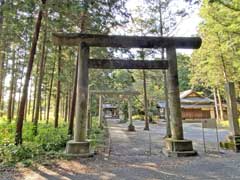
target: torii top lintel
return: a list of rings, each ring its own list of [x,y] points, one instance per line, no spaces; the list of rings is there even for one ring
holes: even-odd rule
[[[80,42],[85,42],[88,46],[97,47],[107,47],[130,48],[166,48],[172,46],[176,48],[183,49],[198,49],[201,45],[202,41],[201,38],[197,37],[166,37],[144,36],[129,36],[107,35],[94,34],[72,33],[53,33],[53,41],[55,45],[70,46],[79,46]]]

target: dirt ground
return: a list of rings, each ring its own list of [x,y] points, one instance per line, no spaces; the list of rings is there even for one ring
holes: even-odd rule
[[[185,137],[193,140],[195,150],[197,150],[200,156],[184,158],[170,158],[166,157],[162,154],[163,142],[163,137],[165,134],[165,123],[155,124],[151,124],[150,131],[143,131],[144,122],[140,121],[134,121],[136,128],[136,132],[127,132],[127,124],[121,124],[116,120],[108,120],[110,136],[110,149],[109,153],[103,153],[96,155],[92,158],[86,158],[84,159],[78,158],[71,160],[59,160],[53,163],[42,165],[38,165],[28,168],[21,167],[14,170],[0,172],[0,180],[47,180],[107,180],[149,180],[166,179],[175,180],[187,179],[191,180],[226,179],[240,179],[240,158],[239,154],[229,151],[217,152],[216,133],[214,129],[205,129],[207,153],[203,151],[202,130],[199,124],[184,124]],[[228,134],[228,130],[219,130],[219,139],[222,140]]]

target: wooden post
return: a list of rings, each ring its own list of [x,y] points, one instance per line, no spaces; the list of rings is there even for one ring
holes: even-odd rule
[[[89,47],[83,42],[81,43],[80,44],[80,57],[78,65],[78,75],[77,94],[76,111],[76,115],[74,129],[74,141],[79,142],[85,141],[86,140],[87,116],[87,112],[88,92],[88,65],[89,51]]]
[[[234,83],[232,82],[227,82],[225,86],[226,94],[227,106],[228,112],[228,116],[231,132],[233,136],[239,136],[240,134],[238,119],[237,104],[236,98],[235,91]]]
[[[103,117],[103,110],[102,107],[103,103],[102,99],[103,101],[102,96],[101,94],[99,97],[99,127],[102,128],[103,128],[103,123],[102,125]]]
[[[178,140],[182,140],[184,138],[183,135],[182,119],[181,114],[180,98],[179,87],[178,77],[177,62],[176,51],[175,47],[170,46],[172,47],[167,48],[167,57],[169,61],[169,68],[167,73],[168,83],[168,89],[169,103],[170,117],[171,127],[172,139]]]

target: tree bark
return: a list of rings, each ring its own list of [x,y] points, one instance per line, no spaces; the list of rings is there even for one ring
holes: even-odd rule
[[[147,96],[146,81],[146,73],[144,69],[143,71],[143,81],[144,97],[144,115],[145,125],[144,130],[149,130],[149,125],[148,110],[148,101]]]
[[[76,64],[75,73],[73,88],[72,93],[71,106],[69,120],[68,135],[72,135],[71,136],[73,135],[73,130],[74,118],[75,114],[76,98],[77,83],[78,69],[79,54],[79,50],[78,52]]]
[[[4,76],[4,62],[5,56],[4,51],[5,47],[3,37],[1,37],[0,55],[0,108],[2,103],[3,90],[4,80],[3,82]],[[0,33],[1,35],[3,31],[3,27],[4,15],[2,6],[3,6],[5,2],[4,0],[0,0],[0,6],[1,4],[0,13]],[[2,116],[2,112],[0,112],[0,116]]]
[[[68,105],[69,99],[68,101],[69,97],[68,92],[65,98],[65,105],[64,110],[65,108],[64,115],[64,121],[67,122],[68,118]]]
[[[55,63],[54,63],[51,75],[50,87],[49,92],[48,101],[47,105],[48,103],[47,108],[47,120],[46,122],[48,125],[49,121],[49,116],[51,104],[51,100],[52,92],[53,83],[55,68]]]
[[[57,88],[56,102],[55,109],[55,114],[54,127],[57,128],[58,128],[59,115],[60,99],[61,84],[60,80],[61,70],[61,46],[59,46],[58,53],[58,73]]]
[[[32,92],[32,81],[30,81],[31,85],[30,83],[30,91],[28,101],[28,106],[27,115],[29,116],[31,112],[31,106]]]
[[[214,98],[215,112],[216,116],[216,120],[219,121],[219,113],[218,102],[216,93],[216,89],[214,88],[213,90]]]
[[[12,106],[12,115],[11,115],[14,120],[15,108],[16,100],[15,102],[16,97],[17,85],[16,79],[17,81],[16,76],[15,74],[14,81],[13,95],[13,96],[12,100],[13,98]]]
[[[169,110],[169,106],[168,89],[167,78],[167,74],[166,70],[163,71],[164,79],[164,87],[165,103],[165,119],[167,123],[166,126],[166,137],[171,137],[171,125],[169,115],[170,114]],[[162,4],[161,0],[159,0],[159,13],[160,29],[160,35],[163,36],[164,36],[163,30],[163,26],[162,11]],[[163,61],[164,59],[164,48],[162,48],[161,53],[161,57]]]
[[[7,118],[9,123],[11,123],[12,119],[12,110],[13,98],[14,84],[15,64],[15,53],[16,53],[14,49],[13,51],[12,63],[11,70],[11,76],[10,87],[9,96],[8,105]]]
[[[46,50],[47,32],[47,13],[45,13],[46,24],[45,25],[43,38],[42,47],[41,57],[40,64],[38,84],[37,89],[36,104],[34,117],[33,124],[33,135],[35,135],[36,136],[38,132],[38,126],[39,114],[40,116],[40,113],[42,118],[41,108],[41,104],[42,88],[42,84],[44,76],[45,63],[47,54]]]
[[[220,120],[224,120],[223,109],[222,101],[221,96],[219,90],[217,90],[217,93],[219,105],[220,116]]]
[[[19,112],[20,108],[21,99],[21,95],[22,91],[23,83],[22,84],[24,74],[24,70],[23,69],[25,68],[22,68],[21,71],[20,78],[21,76],[19,86],[19,92],[18,101],[17,114]]]
[[[143,83],[144,99],[144,119],[145,123],[144,130],[149,130],[149,124],[148,109],[148,103],[147,94],[146,79],[146,74],[145,70],[142,71],[143,77]],[[145,56],[143,49],[140,53],[140,57],[144,62]]]
[[[226,84],[228,82],[228,78],[227,69],[225,61],[223,54],[221,50],[219,50],[219,53],[220,59],[222,63],[222,69],[225,82]],[[222,42],[221,44],[221,38],[219,34],[217,33],[216,33],[218,40],[218,45],[220,49],[221,47]]]
[[[37,93],[38,78],[37,74],[39,73],[40,60],[39,59],[37,65],[36,76],[34,78],[34,91],[33,100],[32,115],[32,122],[34,122],[34,117],[36,105]]]
[[[30,53],[29,59],[27,67],[27,71],[23,88],[23,90],[20,105],[20,106],[17,118],[17,122],[15,138],[15,144],[17,145],[22,144],[22,130],[24,117],[26,101],[27,100],[28,88],[31,74],[34,61],[35,54],[39,36],[41,25],[42,17],[43,15],[43,11],[44,10],[40,9],[35,27],[35,30],[31,48]],[[44,5],[46,4],[46,0],[42,0],[42,4]]]
[[[44,120],[48,119],[47,118],[47,84],[44,89]]]

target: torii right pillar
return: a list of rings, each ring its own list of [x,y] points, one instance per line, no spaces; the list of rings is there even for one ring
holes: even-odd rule
[[[184,139],[182,121],[181,113],[180,98],[179,88],[178,75],[177,62],[176,49],[174,45],[168,47],[167,50],[168,67],[167,75],[168,85],[169,106],[170,114],[171,130],[171,134],[172,134],[171,138],[166,138],[165,141],[165,148],[163,151],[164,154],[169,157],[177,157],[192,156],[197,155],[197,152],[193,150],[193,147],[192,142],[193,141]]]

